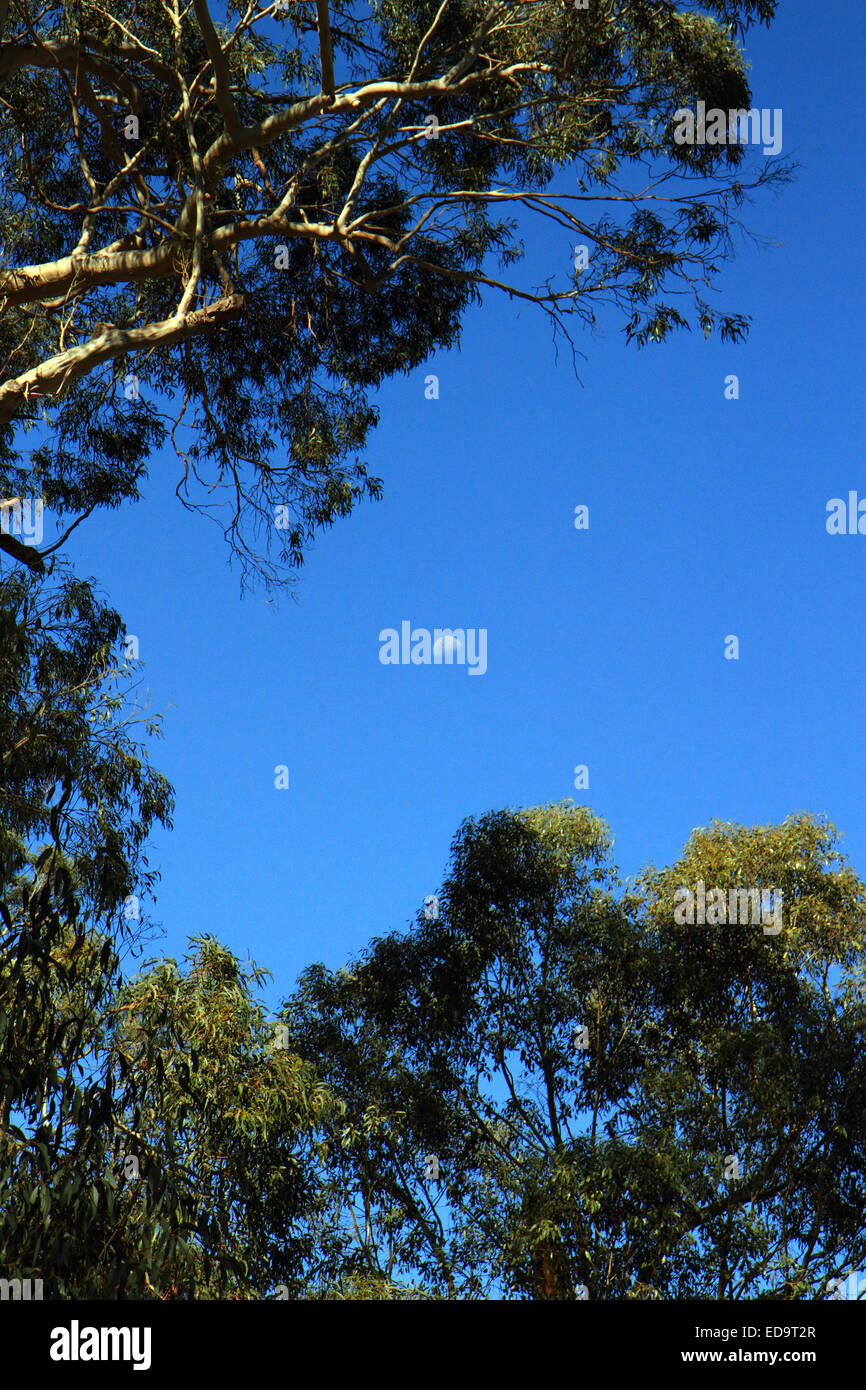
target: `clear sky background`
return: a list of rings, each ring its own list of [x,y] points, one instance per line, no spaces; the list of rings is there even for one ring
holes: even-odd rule
[[[192,933],[208,932],[275,973],[266,997],[275,1005],[311,961],[338,966],[375,936],[404,928],[440,884],[460,820],[493,809],[575,797],[609,821],[622,874],[672,861],[693,828],[715,819],[768,824],[802,809],[831,816],[859,872],[866,875],[864,692],[866,685],[866,538],[826,534],[826,501],[866,487],[863,458],[864,186],[861,150],[864,12],[848,0],[782,0],[778,21],[748,39],[754,105],[784,110],[783,154],[801,162],[795,182],[746,210],[746,222],[771,243],[762,250],[743,240],[719,280],[719,303],[754,317],[748,345],[725,347],[694,332],[641,352],[626,345],[616,313],[603,314],[600,335],[579,334],[580,384],[541,312],[494,294],[466,317],[461,347],[386,385],[366,457],[386,491],[318,539],[292,599],[244,595],[218,528],[185,511],[174,495],[179,465],[171,451],[153,458],[144,503],[84,522],[66,549],[80,573],[93,575],[138,639],[153,709],[166,709],[165,739],[153,745],[153,760],[177,789],[175,830],[155,833],[151,860],[163,873],[153,914],[166,931],[148,950],[181,957]],[[378,633],[407,619],[415,626],[487,628],[488,672],[476,678],[465,667],[381,666]],[[573,257],[567,233],[536,232],[532,263],[545,273]],[[574,530],[574,507],[589,505],[590,530]],[[725,635],[740,637],[740,660],[724,660]],[[726,374],[740,376],[740,400],[724,399]],[[574,790],[575,765],[589,766],[589,790]],[[424,377],[439,375],[440,399],[425,400]],[[274,789],[275,765],[289,766],[290,789]]]

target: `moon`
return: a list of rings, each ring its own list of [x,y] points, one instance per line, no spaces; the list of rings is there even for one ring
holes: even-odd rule
[[[442,637],[436,638],[433,644],[433,659],[436,664],[444,663],[461,663],[463,658],[464,644],[460,638],[449,633]]]

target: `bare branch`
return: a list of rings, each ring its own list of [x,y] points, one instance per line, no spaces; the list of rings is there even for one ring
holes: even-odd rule
[[[328,97],[333,98],[335,94],[335,85],[332,44],[330,26],[328,0],[316,0],[322,76],[322,88]]]

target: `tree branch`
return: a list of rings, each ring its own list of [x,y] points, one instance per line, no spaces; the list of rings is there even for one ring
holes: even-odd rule
[[[33,396],[57,395],[71,382],[88,373],[104,362],[124,354],[131,349],[164,347],[220,329],[225,323],[241,316],[245,307],[244,295],[223,296],[206,307],[185,315],[178,315],[140,329],[109,329],[84,344],[50,358],[21,376],[0,386],[0,424],[6,423],[16,415],[19,404]]]
[[[329,16],[328,0],[316,0],[323,91],[333,100],[335,94],[335,86],[332,45]]]

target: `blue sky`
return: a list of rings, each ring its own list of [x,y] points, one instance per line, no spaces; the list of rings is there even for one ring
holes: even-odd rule
[[[177,789],[175,830],[154,834],[152,860],[163,872],[154,914],[166,932],[150,949],[180,957],[191,933],[208,932],[275,973],[267,998],[275,1005],[314,959],[336,967],[376,935],[404,928],[441,881],[459,822],[490,809],[575,797],[609,820],[622,873],[672,860],[692,830],[714,818],[768,824],[798,810],[829,814],[855,864],[866,874],[863,717],[866,538],[827,535],[826,502],[866,486],[859,445],[863,425],[862,354],[851,333],[863,321],[862,233],[866,212],[855,127],[862,90],[863,11],[849,3],[782,0],[776,24],[749,37],[754,105],[784,110],[784,154],[801,162],[795,182],[747,210],[747,224],[771,242],[765,250],[743,241],[719,280],[721,304],[753,315],[749,344],[732,348],[690,333],[641,352],[626,345],[617,315],[603,314],[598,335],[580,334],[580,385],[540,312],[491,293],[465,320],[462,345],[380,391],[381,422],[365,454],[385,493],[319,538],[301,574],[295,599],[245,595],[217,527],[185,511],[175,497],[178,463],[169,451],[153,459],[144,503],[82,524],[66,549],[80,572],[93,574],[138,639],[153,709],[166,709],[165,734],[152,756]],[[465,667],[385,667],[378,661],[380,629],[412,625],[487,628],[488,672],[472,678]],[[565,232],[537,241],[534,264],[573,252]],[[740,400],[724,400],[725,376],[740,376]],[[740,660],[723,659],[726,635],[740,637]],[[574,507],[589,505],[590,529],[574,530]],[[575,765],[589,766],[589,790],[574,790]],[[440,399],[425,400],[424,377],[438,374]],[[274,768],[289,767],[289,790],[274,789]]]

